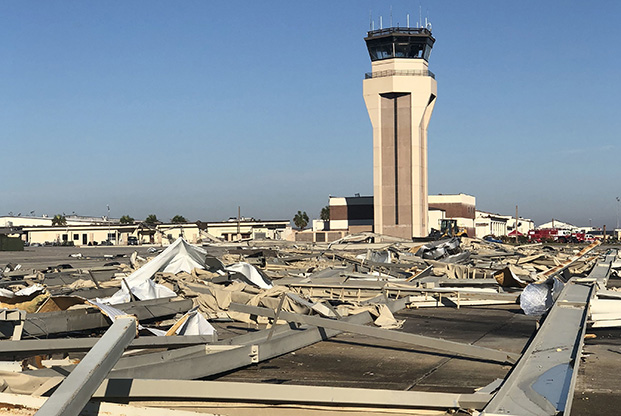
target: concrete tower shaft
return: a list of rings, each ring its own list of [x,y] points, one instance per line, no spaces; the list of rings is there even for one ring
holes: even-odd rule
[[[428,59],[434,40],[429,31],[423,28],[391,28],[368,32],[366,40],[372,62],[372,72],[367,74],[363,83],[363,94],[373,129],[374,205],[374,230],[379,233],[406,238],[426,236],[428,219],[427,184],[427,130],[437,95],[437,85],[434,75],[428,69]]]

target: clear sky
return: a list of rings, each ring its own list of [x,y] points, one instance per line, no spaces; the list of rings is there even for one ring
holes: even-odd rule
[[[369,27],[369,15],[389,27],[391,3],[379,1],[109,1],[4,1],[0,2],[0,138],[2,161],[0,216],[12,213],[106,215],[108,203],[113,217],[129,214],[137,219],[153,212],[163,221],[179,213],[190,220],[220,220],[236,215],[239,204],[243,215],[264,219],[290,219],[299,209],[316,218],[330,196],[372,195],[372,130],[362,95],[362,81],[371,64],[363,39]],[[477,197],[477,209],[510,215],[520,206],[520,214],[541,223],[555,218],[582,225],[615,227],[621,193],[619,156],[621,56],[619,51],[621,3],[617,1],[440,1],[392,1],[393,25],[405,26],[408,12],[412,27],[420,12],[431,20],[436,41],[429,63],[438,80],[438,98],[429,130],[429,193],[467,193]]]

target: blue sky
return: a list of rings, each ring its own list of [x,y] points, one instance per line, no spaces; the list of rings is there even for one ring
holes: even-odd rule
[[[0,139],[3,157],[0,215],[19,213],[105,215],[108,203],[113,217],[127,214],[140,219],[153,212],[164,221],[179,213],[189,219],[220,220],[236,215],[239,204],[243,215],[266,219],[288,219],[301,209],[316,218],[330,195],[372,194],[372,131],[362,96],[362,79],[371,66],[363,39],[369,27],[369,14],[389,25],[391,3],[375,1],[254,2],[160,1],[6,1],[0,3]],[[580,1],[540,2],[456,1],[392,2],[393,25],[405,25],[408,12],[412,26],[421,12],[432,21],[436,43],[429,64],[438,81],[438,99],[429,130],[429,193],[467,193],[477,196],[477,209],[511,215],[519,204],[520,214],[542,223],[554,217],[580,225],[616,225],[619,206],[614,197],[621,195],[618,138],[621,57],[619,53],[621,2],[603,1],[588,5]]]

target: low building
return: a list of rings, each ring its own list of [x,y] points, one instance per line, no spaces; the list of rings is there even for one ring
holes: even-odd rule
[[[48,244],[63,245],[82,246],[100,244],[108,241],[115,245],[122,245],[127,244],[126,236],[134,234],[138,226],[135,225],[111,225],[107,226],[97,225],[65,225],[63,226],[48,226],[22,227],[23,237],[26,242],[30,244],[35,244],[50,245]]]
[[[330,215],[329,228],[330,231],[341,231],[347,234],[353,234],[363,232],[369,232],[373,231],[374,211],[373,196],[361,196],[357,195],[353,197],[330,197],[329,202]]]
[[[0,216],[0,227],[24,227],[47,226],[52,226],[53,216],[51,217],[46,215],[38,216],[33,216],[9,215],[7,216]],[[65,215],[64,217],[67,225],[96,225],[119,224],[119,219],[109,219],[106,217],[95,217],[72,215]]]
[[[508,235],[507,223],[508,221],[506,217],[491,213],[477,210],[476,212],[475,225],[475,236],[478,238],[482,238],[488,235],[493,235],[497,237]]]
[[[228,221],[214,222],[200,222],[198,227],[211,235],[224,241],[236,241],[240,239],[261,239],[286,240],[292,232],[291,224],[289,220],[268,220],[264,221],[252,219],[232,219]]]
[[[577,230],[581,228],[568,223],[558,220],[552,219],[552,221],[542,224],[536,227],[538,229],[547,229],[554,228],[558,229]]]
[[[475,236],[476,197],[461,193],[454,195],[428,195],[428,203],[429,209],[442,210],[445,212],[445,218],[457,220],[457,225],[460,227],[465,229],[469,236]]]
[[[20,227],[23,233],[22,239],[29,244],[82,246],[106,244],[121,245],[128,245],[131,236],[138,244],[145,244],[168,245],[180,237],[193,244],[199,244],[204,242],[203,233],[208,233],[212,237],[226,241],[236,241],[240,239],[286,239],[291,232],[291,226],[289,220],[263,221],[251,219],[239,221],[184,223],[161,223],[150,225],[143,223],[131,224],[83,225],[44,226]]]
[[[533,220],[521,217],[519,217],[517,229],[520,234],[526,237],[530,231],[535,229],[535,225]],[[507,218],[507,235],[516,235],[512,232],[515,230],[515,217],[509,216],[502,216]]]

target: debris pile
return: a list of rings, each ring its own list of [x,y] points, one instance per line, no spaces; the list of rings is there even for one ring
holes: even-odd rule
[[[328,244],[305,244],[270,241],[247,241],[236,245],[211,242],[197,248],[181,238],[160,251],[154,248],[103,259],[101,267],[77,268],[63,262],[41,270],[26,270],[18,264],[8,264],[1,269],[0,292],[0,380],[0,402],[14,406],[69,406],[55,391],[70,390],[73,406],[80,410],[91,400],[129,400],[150,395],[140,388],[160,380],[187,401],[245,401],[241,392],[208,396],[172,380],[197,380],[215,376],[286,354],[345,332],[392,341],[453,356],[513,365],[521,356],[511,352],[399,331],[406,321],[395,314],[407,308],[455,308],[496,304],[520,305],[523,313],[549,320],[556,303],[578,285],[590,288],[583,304],[591,303],[592,326],[621,326],[621,294],[607,287],[608,279],[621,269],[616,252],[605,253],[596,244],[585,247],[575,245],[547,246],[540,244],[516,246],[464,237],[427,242],[411,242],[363,232]],[[424,398],[398,400],[383,405],[402,408],[484,409],[497,389],[469,394],[430,393]],[[327,406],[350,406],[345,390],[330,399],[318,391],[319,400],[274,389],[272,399],[247,399],[276,405],[283,402]],[[371,401],[374,390],[369,390],[369,400],[360,399],[359,407],[381,405]],[[80,262],[86,257],[81,253],[72,253],[71,261]],[[26,399],[23,395],[50,397],[47,401]],[[123,380],[131,379],[131,389],[123,389]],[[124,411],[111,405],[113,415]],[[90,368],[88,377],[78,369]]]

